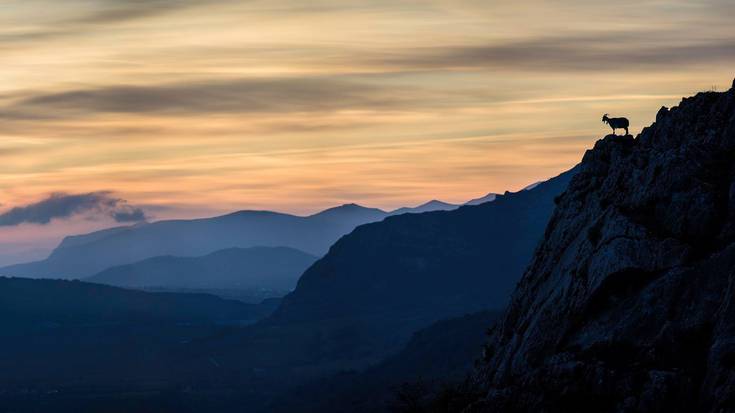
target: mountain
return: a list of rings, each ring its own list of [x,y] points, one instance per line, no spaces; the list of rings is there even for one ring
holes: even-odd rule
[[[66,404],[70,412],[90,403],[98,410],[125,399],[130,410],[149,405],[152,411],[229,411],[246,406],[253,411],[264,411],[287,391],[312,379],[328,377],[340,371],[366,368],[403,349],[415,332],[440,320],[503,306],[542,234],[554,207],[554,198],[564,191],[575,169],[541,184],[533,190],[506,194],[489,203],[452,210],[390,216],[382,221],[359,226],[337,242],[302,275],[294,291],[283,300],[277,312],[250,325],[256,317],[220,321],[174,320],[152,323],[134,313],[85,322],[85,314],[107,314],[103,301],[116,302],[99,291],[126,291],[146,303],[153,294],[76,281],[35,280],[65,286],[83,286],[78,293],[28,294],[16,290],[12,295],[23,302],[29,314],[37,304],[46,314],[76,314],[72,320],[83,320],[57,329],[57,320],[21,323],[42,328],[12,336],[12,340],[4,340],[0,363],[0,405],[27,409],[29,390],[46,396],[34,398],[36,411],[45,411]],[[225,222],[172,221],[116,230],[71,240],[58,254],[74,252],[91,261],[114,247],[138,248],[137,240],[147,241],[147,248],[158,249],[152,240],[182,244],[193,233],[190,244],[200,246],[204,240],[253,216],[249,214],[221,217]],[[339,215],[351,216],[357,206],[347,206],[305,218],[311,223],[342,221]],[[254,221],[291,218],[264,213]],[[22,311],[16,311],[9,318],[23,321]],[[73,305],[92,306],[79,313]],[[142,307],[161,310],[159,304]],[[244,308],[260,310],[262,306]]]
[[[151,258],[132,264],[112,267],[84,280],[90,282],[125,287],[139,288],[150,287],[177,289],[209,289],[250,290],[263,289],[277,291],[289,291],[294,288],[299,277],[317,258],[313,256],[291,248],[281,247],[253,247],[249,248],[232,248],[218,251],[202,257],[184,257],[164,256]]]
[[[460,205],[451,204],[444,202],[436,200],[432,200],[416,207],[405,207],[394,210],[389,214],[393,215],[397,215],[407,213],[419,213],[435,211],[444,211],[456,209]]]
[[[502,195],[495,202],[474,206],[466,206],[453,210],[391,216],[380,222],[360,226],[334,244],[327,255],[320,259],[303,274],[293,292],[285,297],[277,311],[261,323],[261,327],[287,331],[322,331],[321,342],[312,344],[321,358],[338,357],[345,359],[381,356],[400,349],[413,332],[438,320],[458,316],[472,312],[503,307],[542,235],[554,206],[554,198],[562,192],[573,174],[574,169],[551,179],[533,190]]]
[[[237,247],[244,248],[259,246],[288,247],[300,250],[312,255],[321,256],[339,238],[361,224],[381,220],[388,214],[384,211],[348,204],[305,217],[266,211],[243,211],[212,218],[189,220],[171,220],[126,227],[118,227],[80,236],[68,237],[45,260],[0,268],[0,275],[40,278],[81,278],[88,277],[114,266],[134,263],[149,258],[166,255],[188,257],[206,255],[222,249]]]
[[[466,411],[479,412],[537,411],[656,412],[726,412],[735,407],[735,83],[734,88],[724,93],[708,92],[683,99],[677,108],[659,110],[655,123],[643,130],[638,137],[606,136],[585,154],[578,173],[559,200],[544,237],[514,295],[507,312],[486,349],[485,379],[488,384],[487,397]]]
[[[247,405],[251,411],[269,411],[267,407],[295,386],[346,370],[363,369],[404,348],[414,332],[441,320],[490,309],[502,308],[539,240],[554,207],[554,198],[563,192],[575,171],[571,170],[540,185],[535,190],[504,194],[495,202],[453,210],[391,216],[380,222],[362,225],[335,243],[327,254],[312,265],[301,277],[294,291],[285,297],[272,315],[252,325],[190,342],[169,352],[167,363],[181,370],[172,385],[192,387],[188,394],[176,394],[175,400],[212,400],[210,385],[218,389],[217,403],[230,408]],[[218,382],[202,384],[197,377],[217,377]],[[188,375],[196,371],[197,378]]]
[[[482,197],[473,199],[465,203],[465,205],[478,205],[483,203],[490,202],[494,201],[499,195],[500,194],[492,193],[488,193],[488,194]]]

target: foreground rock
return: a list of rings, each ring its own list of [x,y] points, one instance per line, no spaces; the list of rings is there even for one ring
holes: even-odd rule
[[[732,411],[735,407],[735,90],[722,93],[708,92],[684,99],[678,107],[658,111],[656,122],[637,137],[606,136],[585,154],[579,173],[573,178],[567,191],[560,197],[543,241],[518,287],[508,311],[487,347],[484,375],[489,391],[486,399],[471,406],[470,411],[578,411],[613,412]]]

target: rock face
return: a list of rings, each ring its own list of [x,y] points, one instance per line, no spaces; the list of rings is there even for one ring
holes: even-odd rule
[[[538,412],[581,411],[610,412],[734,411],[735,407],[735,89],[724,93],[706,92],[683,100],[677,108],[659,110],[655,123],[636,137],[606,136],[584,155],[580,170],[560,197],[541,244],[517,288],[504,319],[494,331],[486,349],[484,374],[489,390],[487,398],[471,407],[469,411],[534,411]]]

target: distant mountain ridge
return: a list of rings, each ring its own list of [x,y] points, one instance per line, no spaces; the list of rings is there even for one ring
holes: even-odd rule
[[[85,279],[84,281],[131,288],[156,287],[186,289],[220,289],[241,290],[264,289],[286,292],[292,290],[301,274],[318,258],[293,248],[281,247],[251,247],[249,248],[231,248],[217,251],[202,257],[184,257],[166,256],[152,257],[136,263],[112,267]]]
[[[217,217],[189,220],[168,220],[128,227],[119,227],[67,238],[45,260],[0,268],[0,275],[40,278],[81,278],[88,277],[114,266],[128,264],[158,256],[201,256],[223,249],[235,247],[243,248],[263,246],[268,247],[288,247],[318,256],[323,255],[332,243],[358,225],[379,220],[388,215],[383,211],[352,204],[334,208],[309,216],[304,217],[268,211],[241,211]]]
[[[389,216],[404,213],[416,213],[452,209],[459,206],[438,201],[432,201],[414,208],[403,208],[390,212],[375,208],[368,208],[353,203],[335,207],[307,216],[299,216],[269,211],[240,211],[216,217],[187,220],[167,220],[130,226],[116,227],[64,238],[58,247],[44,260],[7,266],[0,269],[0,275],[39,278],[79,279],[92,276],[113,266],[129,264],[158,256],[175,256],[184,257],[201,256],[226,248],[271,247],[287,247],[303,251],[311,255],[322,256],[337,239],[362,224],[379,221]]]
[[[447,203],[442,201],[436,200],[432,200],[430,201],[415,207],[405,207],[397,209],[391,212],[390,215],[395,215],[407,213],[419,213],[437,211],[444,211],[453,210],[460,207],[460,205]]]

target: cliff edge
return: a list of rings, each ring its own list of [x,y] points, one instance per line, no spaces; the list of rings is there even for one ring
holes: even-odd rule
[[[482,376],[488,389],[487,397],[468,409],[474,412],[546,411],[645,412],[700,411],[722,412],[735,410],[735,88],[723,93],[705,92],[683,100],[677,108],[659,110],[653,125],[644,129],[638,137],[606,136],[585,154],[579,171],[559,198],[542,242],[517,288],[503,321],[493,332],[487,345]]]

